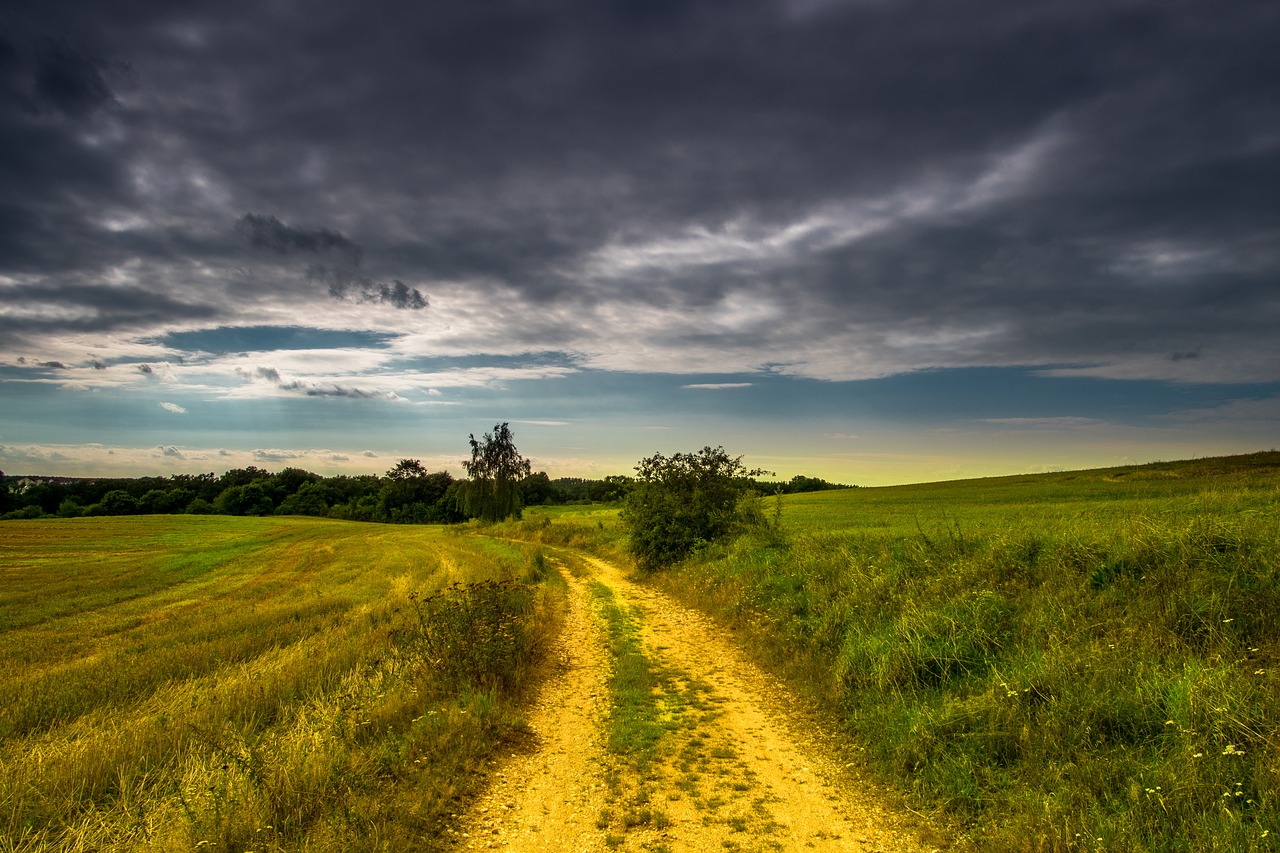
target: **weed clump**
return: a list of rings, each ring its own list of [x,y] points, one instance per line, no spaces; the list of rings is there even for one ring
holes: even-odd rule
[[[437,682],[457,690],[497,691],[509,695],[517,693],[539,658],[539,638],[529,624],[529,616],[534,611],[535,593],[531,586],[511,580],[488,580],[475,582],[456,582],[440,591],[428,594],[410,593],[409,600],[416,614],[416,633],[410,642],[419,646],[423,662]]]

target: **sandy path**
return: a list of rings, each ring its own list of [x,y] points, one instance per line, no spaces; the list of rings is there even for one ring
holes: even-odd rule
[[[821,745],[832,737],[794,711],[798,704],[786,688],[753,665],[705,618],[662,593],[631,582],[616,567],[584,554],[571,556],[589,571],[588,581],[570,576],[570,609],[561,647],[563,670],[545,688],[530,722],[538,741],[535,752],[513,756],[501,765],[492,786],[465,821],[464,849],[564,851],[647,850],[670,853],[707,850],[909,852],[924,850],[851,770]],[[629,609],[639,618],[646,655],[663,673],[663,700],[676,710],[655,758],[638,764],[605,749],[603,732],[609,715],[610,658],[587,581],[601,582],[612,591],[615,604]]]
[[[604,756],[601,721],[608,715],[609,655],[584,582],[560,569],[569,586],[569,608],[558,644],[559,672],[543,687],[529,721],[537,743],[533,753],[512,755],[493,775],[493,782],[464,822],[463,849],[567,851],[603,850],[603,834],[594,824],[605,799],[601,774]]]

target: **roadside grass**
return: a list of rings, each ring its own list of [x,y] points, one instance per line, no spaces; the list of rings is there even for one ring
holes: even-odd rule
[[[553,507],[527,508],[524,519],[485,526],[482,530],[490,535],[555,547],[565,547],[587,552],[614,562],[627,562],[626,537],[618,518],[620,510],[615,507]]]
[[[452,820],[490,754],[525,731],[517,706],[541,672],[543,652],[559,626],[563,593],[537,548],[494,544],[432,528],[312,520],[152,516],[12,522],[0,525],[0,771],[0,850],[305,850],[445,849]]]
[[[793,496],[783,501],[786,538],[738,539],[651,579],[734,626],[765,661],[839,713],[883,778],[906,790],[916,808],[958,821],[972,846],[985,850],[1269,851],[1280,845],[1280,453],[1099,471]]]

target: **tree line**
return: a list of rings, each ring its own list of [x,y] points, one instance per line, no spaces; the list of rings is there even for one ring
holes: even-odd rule
[[[388,523],[453,523],[480,516],[471,514],[462,492],[467,481],[458,479],[445,470],[430,472],[417,459],[404,459],[383,475],[324,476],[294,467],[275,472],[253,467],[231,469],[222,474],[177,474],[165,477],[115,478],[5,477],[0,481],[0,518],[25,518],[155,514],[296,515]],[[544,472],[535,472],[517,483],[521,506],[611,502],[617,487],[602,481],[573,478],[553,480]]]
[[[387,523],[457,523],[473,518],[491,521],[520,516],[523,507],[572,504],[620,503],[645,485],[645,477],[612,475],[599,479],[550,477],[545,471],[535,472],[517,450],[508,424],[502,423],[479,439],[470,435],[471,459],[462,461],[468,477],[460,480],[446,471],[429,471],[418,459],[404,458],[382,475],[343,475],[326,477],[295,467],[273,472],[253,466],[228,470],[222,474],[178,474],[162,477],[116,478],[7,477],[0,470],[0,519],[158,514],[216,514],[240,516],[295,515]],[[798,476],[783,482],[767,482],[739,477],[737,482],[762,494],[789,493],[846,487],[813,477]]]

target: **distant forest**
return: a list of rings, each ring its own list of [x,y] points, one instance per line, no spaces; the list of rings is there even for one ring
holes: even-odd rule
[[[415,460],[404,460],[382,476],[370,475],[325,477],[295,467],[273,472],[253,467],[233,469],[221,474],[178,474],[166,477],[114,478],[80,478],[41,476],[0,476],[0,519],[158,514],[216,514],[242,516],[295,515],[387,523],[454,523],[468,520],[462,487],[465,482],[444,471],[428,472]],[[610,476],[602,479],[552,478],[540,471],[519,480],[520,499],[524,507],[573,504],[607,504],[621,502],[634,482],[630,476]],[[794,493],[853,487],[799,475],[786,482],[754,482],[759,494]]]

